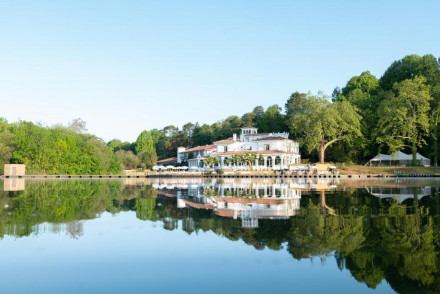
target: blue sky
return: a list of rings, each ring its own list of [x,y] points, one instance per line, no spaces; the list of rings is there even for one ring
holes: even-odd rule
[[[66,1],[41,1],[0,0],[0,116],[12,122],[21,119],[48,124],[65,123],[79,117],[86,121],[89,131],[106,140],[114,138],[131,141],[144,129],[162,128],[171,123],[180,127],[187,122],[212,123],[232,115],[241,115],[259,104],[265,107],[275,104],[283,105],[293,91],[331,93],[335,86],[343,86],[349,78],[369,69],[378,78],[392,62],[408,54],[433,54],[440,57],[440,26],[440,1],[190,1]]]

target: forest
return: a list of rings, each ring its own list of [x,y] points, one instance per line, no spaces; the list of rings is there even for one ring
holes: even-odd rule
[[[197,122],[189,122],[180,127],[170,125],[160,129],[148,129],[141,132],[135,142],[123,142],[117,139],[106,142],[86,132],[85,123],[80,119],[73,120],[68,126],[55,125],[51,127],[24,121],[9,123],[0,117],[0,175],[5,163],[25,163],[29,173],[54,174],[90,174],[117,173],[124,169],[149,168],[156,164],[157,160],[176,156],[176,151],[179,146],[189,147],[208,144],[220,139],[228,138],[245,126],[257,127],[260,132],[289,132],[289,138],[299,142],[301,157],[306,161],[312,162],[321,161],[354,164],[363,164],[369,159],[379,153],[391,153],[398,150],[413,154],[414,161],[417,152],[431,159],[432,165],[437,165],[439,160],[440,76],[440,59],[430,54],[422,56],[416,55],[408,55],[391,63],[380,78],[375,77],[368,70],[350,78],[345,85],[336,87],[331,95],[294,92],[287,99],[285,105],[255,106],[253,110],[240,116],[233,115],[212,124],[201,124]]]

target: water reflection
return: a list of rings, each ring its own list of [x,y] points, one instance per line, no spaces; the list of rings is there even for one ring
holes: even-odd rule
[[[6,181],[0,192],[0,236],[9,235],[19,237],[44,234],[48,232],[64,232],[73,238],[80,238],[87,234],[87,220],[99,217],[103,212],[118,213],[122,211],[135,211],[137,219],[160,223],[166,231],[181,230],[195,237],[199,231],[209,231],[233,241],[240,240],[257,249],[287,250],[294,259],[336,259],[339,269],[347,269],[355,279],[373,289],[385,280],[396,292],[440,292],[440,198],[438,194],[439,181],[411,181],[346,182],[341,183],[317,179],[299,181],[263,179],[257,181],[249,179],[231,179],[202,181],[198,179],[185,179],[149,180],[131,179],[122,181],[111,180],[27,181],[25,191],[5,191]]]
[[[366,187],[367,192],[372,195],[383,199],[390,198],[395,200],[400,203],[402,203],[408,199],[414,199],[415,197],[422,198],[426,196],[430,196],[432,193],[432,187],[428,186],[423,187]]]
[[[17,178],[13,177],[15,178],[9,178],[4,180],[4,191],[21,191],[25,190],[25,179],[21,178]]]
[[[203,183],[199,181],[183,179],[174,183],[170,183],[169,181],[153,183],[152,186],[158,190],[160,194],[172,198],[174,194],[177,199],[177,207],[183,209],[189,207],[197,209],[208,209],[213,211],[216,215],[236,219],[241,219],[242,228],[258,228],[258,219],[287,219],[297,214],[300,208],[301,190],[307,190],[322,191],[331,189],[336,187],[335,182],[323,179],[313,179],[290,182],[267,180],[237,179],[230,179],[214,180]]]

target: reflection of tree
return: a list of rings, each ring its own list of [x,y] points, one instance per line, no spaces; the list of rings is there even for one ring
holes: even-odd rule
[[[135,207],[136,211],[136,217],[142,220],[146,220],[157,221],[157,214],[155,210],[156,204],[156,198],[139,198],[141,199],[136,199],[136,203]]]
[[[78,239],[85,234],[84,233],[83,223],[82,223],[78,221],[72,221],[67,224],[67,231],[70,236],[74,239]]]
[[[320,205],[316,205],[310,202],[307,207],[301,210],[300,216],[292,219],[292,226],[288,236],[288,250],[296,259],[307,258],[311,256],[327,254],[335,250],[339,252],[343,255],[349,254],[361,245],[365,240],[363,224],[363,218],[359,216],[349,216],[321,215],[322,209]]]

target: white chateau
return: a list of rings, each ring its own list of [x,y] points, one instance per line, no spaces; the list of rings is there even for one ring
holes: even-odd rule
[[[217,158],[220,163],[213,168],[220,169],[249,169],[248,163],[232,163],[230,159],[237,155],[248,154],[252,155],[255,154],[255,161],[253,164],[253,170],[273,170],[288,169],[290,164],[300,163],[299,144],[292,140],[288,139],[288,133],[257,133],[258,128],[251,127],[241,128],[241,134],[239,139],[235,133],[232,138],[230,138],[214,142],[214,145],[199,146],[187,149],[180,147],[177,150],[177,164],[183,164],[187,163],[189,168],[201,168],[205,167],[204,160],[209,157]]]

